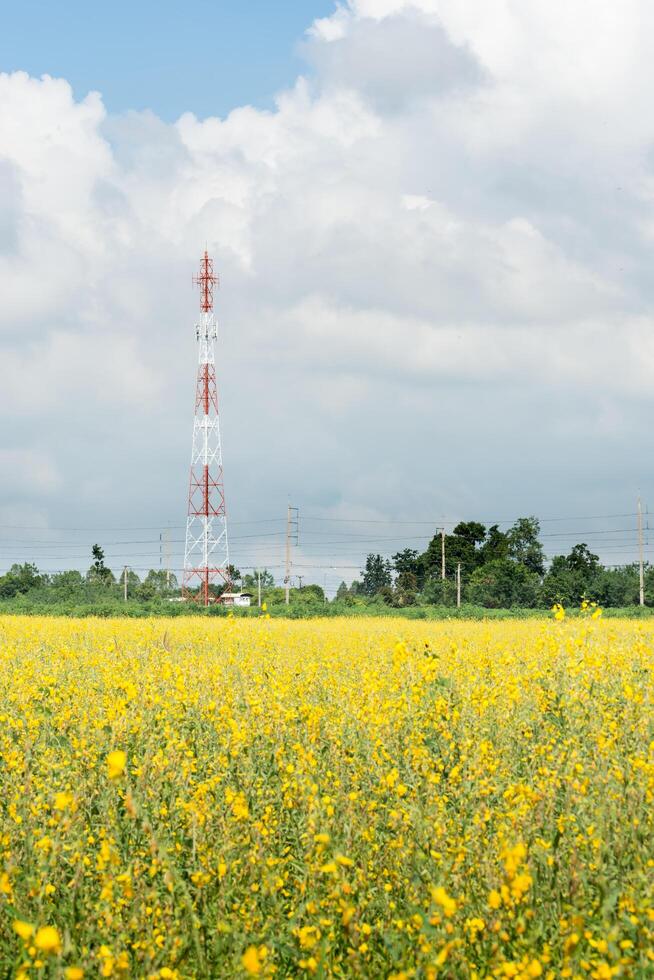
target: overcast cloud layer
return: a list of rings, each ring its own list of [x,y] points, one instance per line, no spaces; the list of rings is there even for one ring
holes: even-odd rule
[[[583,515],[632,511],[638,485],[646,498],[654,473],[650,441],[654,370],[654,143],[652,35],[654,8],[643,0],[601,5],[591,1],[353,0],[310,28],[302,44],[307,73],[278,98],[273,114],[243,106],[224,118],[197,119],[190,111],[170,126],[148,112],[109,117],[97,92],[76,103],[65,79],[0,76],[0,524],[51,527],[160,526],[184,522],[196,353],[191,278],[206,242],[223,280],[218,302],[225,472],[229,511],[236,522],[283,515],[289,493],[306,514],[397,519]]]

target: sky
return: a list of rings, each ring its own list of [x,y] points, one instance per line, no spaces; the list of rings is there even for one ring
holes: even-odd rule
[[[524,514],[540,516],[548,555],[584,539],[609,564],[636,558],[635,511],[639,489],[646,507],[654,471],[649,445],[654,369],[652,242],[654,235],[654,127],[649,104],[654,68],[648,48],[654,12],[644,0],[602,6],[587,0],[486,0],[350,0],[346,3],[198,3],[190,15],[171,3],[94,7],[92,24],[80,3],[25,3],[5,12],[0,48],[0,569],[29,556],[43,568],[85,567],[92,542],[104,543],[112,566],[159,567],[162,530],[169,527],[174,566],[181,565],[195,381],[197,297],[190,283],[206,243],[220,273],[218,373],[232,558],[241,568],[268,563],[278,576],[288,500],[300,508],[300,544],[294,553],[295,573],[334,589],[341,578],[353,578],[365,552],[425,546],[435,526],[465,519],[509,522]]]
[[[273,110],[275,93],[293,83],[303,66],[296,48],[311,20],[330,14],[334,5],[330,0],[272,3],[268,0],[248,0],[247,4],[226,0],[197,0],[190,6],[169,0],[132,2],[121,0],[90,5],[79,0],[23,0],[4,9],[0,42],[0,69],[5,72],[24,71],[37,78],[44,74],[68,80],[76,99],[82,99],[91,91],[99,91],[109,114],[148,109],[170,124],[189,109],[201,117],[225,114],[243,103]]]

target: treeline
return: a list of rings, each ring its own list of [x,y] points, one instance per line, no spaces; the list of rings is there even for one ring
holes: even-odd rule
[[[450,534],[436,533],[423,553],[407,548],[388,558],[378,554],[368,554],[364,574],[348,586],[344,581],[339,587],[336,600],[349,605],[372,601],[398,608],[416,605],[457,606],[457,568],[460,572],[462,603],[493,609],[550,607],[555,603],[578,605],[586,598],[607,607],[626,607],[639,604],[639,569],[637,564],[616,568],[605,568],[584,542],[576,544],[568,554],[555,556],[548,565],[540,538],[540,524],[536,517],[524,517],[506,531],[474,521],[460,522]],[[654,606],[654,568],[645,567],[645,602]]]
[[[33,563],[14,564],[8,572],[0,577],[0,611],[70,613],[109,615],[131,615],[158,614],[175,615],[204,612],[203,605],[183,601],[180,585],[174,573],[161,569],[148,571],[142,579],[129,567],[116,576],[106,564],[103,549],[97,544],[92,547],[92,564],[85,573],[75,570],[50,573],[40,571]],[[242,573],[231,564],[229,570],[234,587],[252,593],[256,605],[260,589],[262,603],[278,612],[285,608],[285,589],[276,585],[273,576],[266,568],[256,575]],[[324,610],[326,599],[322,586],[307,583],[302,589],[290,589],[290,599],[294,610],[300,614]],[[217,603],[210,605],[211,615],[227,615],[231,608]],[[216,600],[225,587],[213,584],[210,591]],[[245,612],[238,609],[239,616]]]
[[[481,610],[539,610],[560,603],[568,607],[578,606],[585,598],[607,608],[625,608],[639,604],[639,570],[637,564],[616,568],[605,568],[584,542],[575,545],[570,551],[547,562],[540,538],[540,524],[535,517],[522,518],[506,531],[473,521],[459,523],[449,535],[436,532],[423,553],[408,547],[390,556],[368,554],[362,576],[348,585],[342,581],[334,599],[328,602],[321,586],[312,584],[290,589],[290,608],[285,605],[285,594],[268,570],[242,576],[237,568],[229,567],[234,584],[254,596],[252,614],[257,615],[256,603],[260,586],[262,600],[272,615],[317,615],[371,612],[392,608],[406,611],[455,610],[457,603],[457,572],[459,568],[462,607]],[[86,573],[75,570],[52,573],[41,572],[33,563],[15,564],[0,580],[0,611],[96,612],[102,615],[185,614],[202,610],[192,602],[181,602],[181,590],[175,575],[164,570],[150,570],[142,579],[129,569],[118,577],[106,566],[101,546],[92,547],[92,563]],[[646,604],[654,607],[654,568],[646,567],[644,578]],[[225,606],[211,605],[212,615],[227,614]]]

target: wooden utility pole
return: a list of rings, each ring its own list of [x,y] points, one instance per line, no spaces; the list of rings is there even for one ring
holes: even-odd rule
[[[287,510],[286,542],[285,561],[285,576],[284,580],[285,584],[285,604],[289,606],[290,598],[289,594],[290,588],[290,538],[291,516],[291,507],[289,503]]]
[[[258,607],[261,608],[261,579],[260,570],[257,569],[258,596]]]
[[[461,607],[461,564],[459,561],[457,564],[456,576],[457,598],[457,607]]]
[[[127,579],[128,567],[126,564],[124,567],[124,601],[127,602]]]
[[[166,585],[167,589],[170,589],[171,566],[171,550],[170,529],[166,528],[163,533],[163,548],[164,564],[166,572]]]
[[[444,526],[441,530],[441,577],[444,581],[446,576],[445,571],[445,530]]]
[[[291,560],[290,556],[291,540],[292,532],[295,537],[295,544],[298,545],[299,533],[299,508],[293,507],[289,504],[287,510],[286,545],[285,570],[285,603],[289,606],[290,598],[290,580]]]
[[[645,606],[644,589],[644,556],[643,533],[642,508],[640,493],[638,499],[638,528],[639,550],[639,600],[640,606]]]

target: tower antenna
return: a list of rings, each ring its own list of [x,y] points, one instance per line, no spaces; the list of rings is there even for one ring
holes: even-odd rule
[[[215,362],[215,345],[217,330],[213,309],[214,288],[218,283],[218,277],[214,274],[213,261],[205,250],[200,266],[200,274],[194,277],[194,284],[200,287],[201,320],[196,326],[196,337],[198,344],[198,364],[188,502],[182,595],[206,605],[218,601],[223,590],[231,586],[221,444]]]

